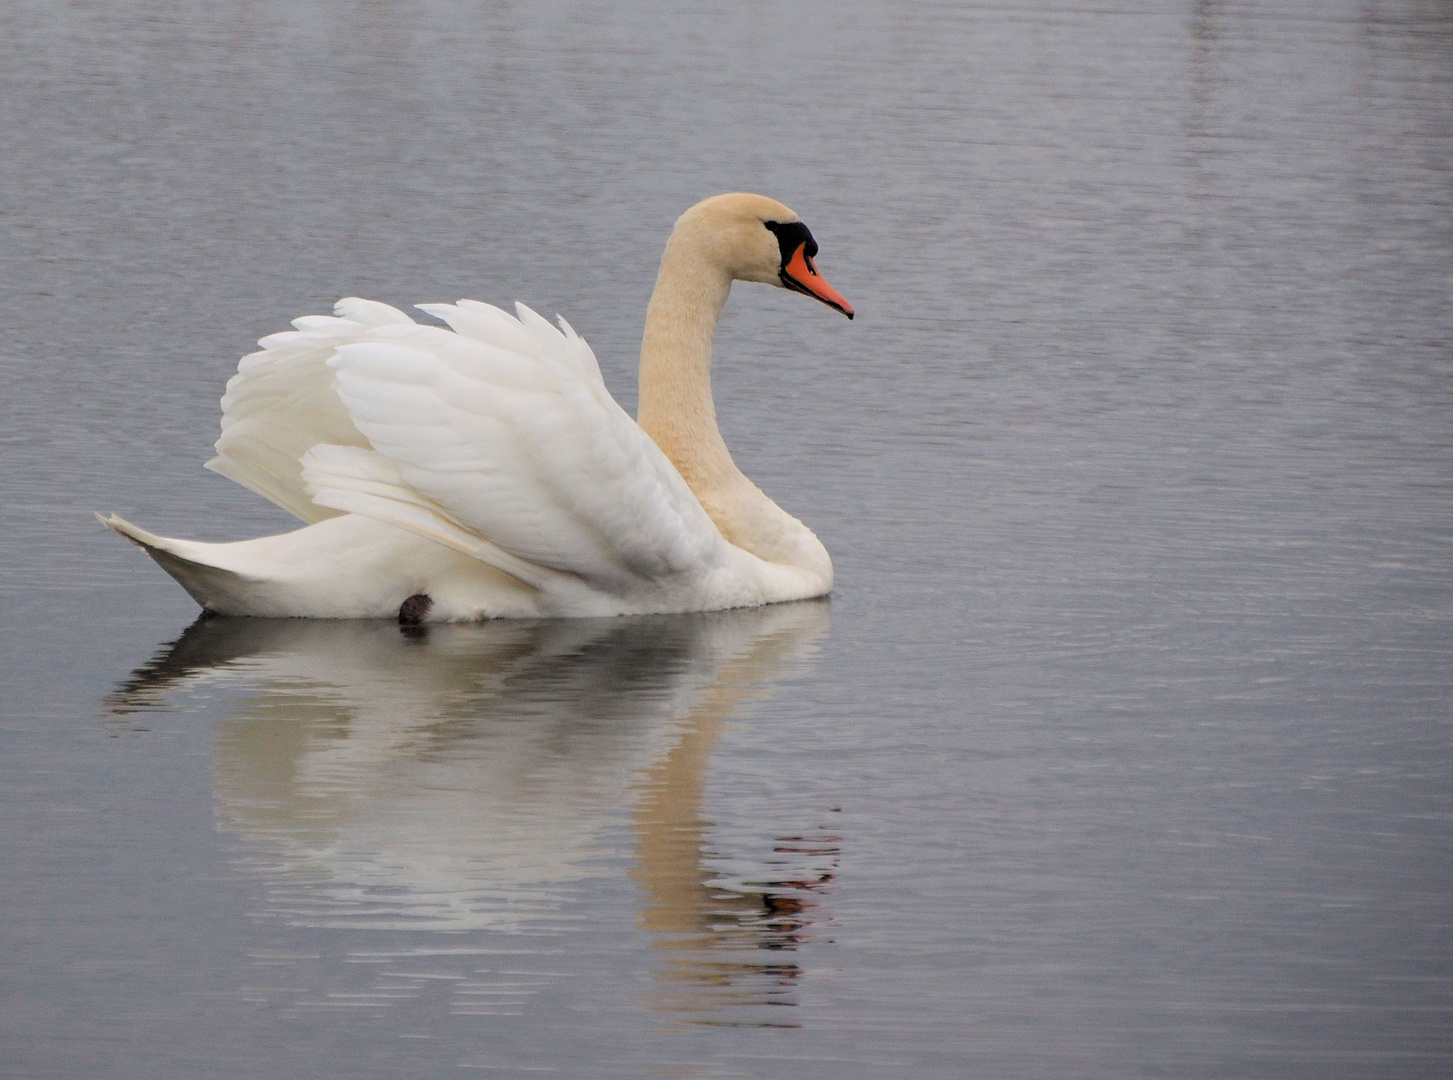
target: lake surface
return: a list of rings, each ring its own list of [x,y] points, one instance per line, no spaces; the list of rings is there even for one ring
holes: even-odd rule
[[[0,10],[0,441],[0,633],[0,1072],[9,1077],[1436,1077],[1453,1073],[1453,15],[1445,3],[885,4],[58,3],[17,0]],[[633,409],[635,353],[660,248],[675,216],[702,196],[737,188],[780,197],[814,228],[823,272],[858,308],[854,323],[780,290],[738,286],[717,340],[715,397],[738,464],[825,540],[839,571],[830,602],[686,617],[445,627],[208,620],[164,573],[89,517],[104,509],[166,534],[227,540],[289,529],[289,518],[206,471],[223,383],[255,339],[352,293],[401,305],[469,297],[563,313],[594,347],[612,391]]]

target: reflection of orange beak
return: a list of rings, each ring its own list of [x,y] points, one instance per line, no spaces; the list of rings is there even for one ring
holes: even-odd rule
[[[812,261],[806,254],[806,243],[798,247],[780,273],[781,280],[790,289],[810,295],[842,312],[851,320],[854,316],[854,307],[818,274]]]

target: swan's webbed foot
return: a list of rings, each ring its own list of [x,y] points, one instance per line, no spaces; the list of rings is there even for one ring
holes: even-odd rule
[[[398,621],[401,626],[417,626],[421,625],[433,605],[432,598],[425,594],[415,594],[404,600],[399,609],[398,616]]]

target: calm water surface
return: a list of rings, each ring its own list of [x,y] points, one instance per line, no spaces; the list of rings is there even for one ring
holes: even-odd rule
[[[817,4],[90,4],[17,0],[0,10],[0,440],[0,614],[6,686],[0,720],[0,1074],[51,1077],[1437,1077],[1453,1072],[1453,21],[1447,3]],[[819,265],[860,311],[854,324],[788,293],[739,286],[717,342],[717,401],[738,463],[827,542],[840,572],[831,602],[705,616],[431,628],[208,619],[151,563],[89,520],[108,509],[164,533],[228,540],[288,528],[281,511],[202,469],[224,381],[253,340],[352,293],[392,302],[519,299],[572,320],[628,408],[644,307],[671,220],[702,195],[761,190],[800,210],[823,245]]]

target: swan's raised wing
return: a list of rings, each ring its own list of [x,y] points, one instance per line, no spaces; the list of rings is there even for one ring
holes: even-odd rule
[[[303,483],[301,459],[316,444],[368,447],[333,388],[335,372],[326,364],[340,346],[365,340],[379,326],[416,326],[406,314],[380,303],[350,297],[337,303],[334,317],[312,316],[293,321],[295,329],[261,339],[261,350],[242,358],[222,400],[221,436],[215,444],[217,454],[205,467],[238,482],[311,524],[343,512],[313,502]]]
[[[381,326],[359,342],[343,344],[328,364],[337,371],[333,389],[374,451],[317,446],[306,461],[305,478],[319,504],[385,520],[472,554],[538,587],[541,573],[564,572],[616,595],[716,565],[726,557],[727,545],[672,463],[608,394],[589,346],[563,320],[559,330],[521,304],[518,319],[486,304],[464,302],[423,307],[455,330],[414,325]]]

